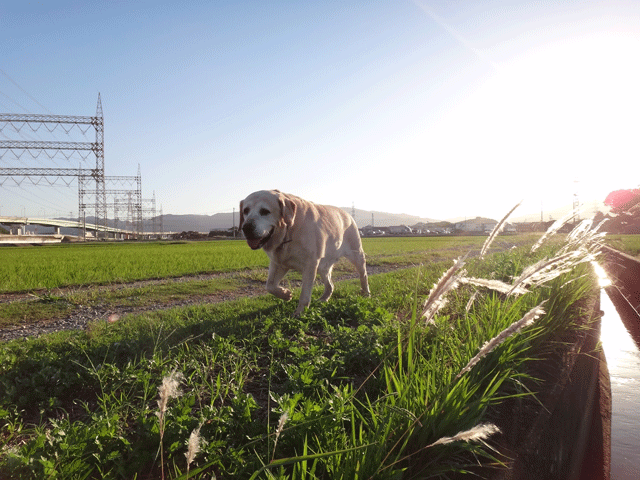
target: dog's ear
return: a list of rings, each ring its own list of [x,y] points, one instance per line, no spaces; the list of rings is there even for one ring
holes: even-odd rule
[[[279,200],[281,211],[281,218],[284,223],[287,227],[293,226],[295,216],[296,212],[296,205],[293,201],[283,194],[280,194]]]
[[[243,206],[243,202],[241,200],[240,203],[240,216],[239,221],[238,230],[241,230],[244,222]]]

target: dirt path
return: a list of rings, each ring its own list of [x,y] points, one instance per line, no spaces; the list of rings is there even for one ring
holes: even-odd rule
[[[179,282],[214,281],[222,279],[244,279],[241,286],[207,295],[197,294],[176,300],[170,298],[142,307],[136,307],[110,304],[106,305],[77,305],[71,314],[63,318],[54,318],[0,329],[0,341],[4,341],[40,335],[64,330],[85,329],[90,321],[118,321],[123,315],[167,310],[172,308],[219,303],[245,297],[253,297],[267,294],[263,282],[246,279],[246,272],[226,272],[178,277],[167,279],[154,279],[113,285],[63,288],[53,290],[48,294],[64,298],[67,294],[88,291],[109,292],[126,289],[131,289],[155,285],[162,285]],[[0,293],[0,304],[34,302],[46,292]],[[369,276],[409,267],[395,265],[369,265],[368,270]],[[339,281],[357,278],[356,272],[334,272],[334,280]],[[291,284],[296,288],[300,288],[299,281],[291,280]]]

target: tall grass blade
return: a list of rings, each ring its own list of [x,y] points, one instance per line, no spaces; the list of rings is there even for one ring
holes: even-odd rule
[[[367,448],[373,445],[373,443],[340,450],[332,451],[296,457],[291,457],[275,460],[268,464],[262,467],[251,476],[249,480],[255,480],[262,472],[273,468],[296,463],[304,461],[315,460],[328,457],[330,456],[339,455],[356,451]]]

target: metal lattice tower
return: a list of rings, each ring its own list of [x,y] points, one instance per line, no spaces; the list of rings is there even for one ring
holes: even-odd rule
[[[4,129],[9,126],[13,127],[13,131],[19,134],[26,125],[34,134],[43,126],[51,133],[59,127],[68,134],[75,127],[84,135],[92,126],[95,130],[95,142],[76,142],[21,140],[0,140],[0,160],[4,160],[5,155],[10,151],[23,167],[0,167],[0,185],[10,177],[18,186],[26,179],[36,186],[43,180],[53,186],[60,178],[68,187],[70,183],[64,177],[77,177],[79,194],[79,219],[84,219],[86,204],[83,197],[89,193],[89,183],[94,183],[94,192],[95,223],[106,227],[107,211],[104,165],[104,122],[100,95],[99,93],[95,117],[61,115],[0,113],[0,129],[4,134]],[[59,152],[68,160],[76,153],[85,161],[92,151],[96,158],[95,168],[54,168],[29,166],[22,158],[27,151],[32,159],[36,159],[44,152],[51,161]],[[35,156],[31,151],[36,151]]]
[[[120,211],[127,211],[126,229],[140,239],[143,233],[142,208],[141,175],[139,166],[137,176],[104,176],[105,184],[110,188],[105,188],[105,198],[108,198],[107,203],[107,217],[110,206],[113,206],[113,211],[114,227],[119,229]]]
[[[155,190],[151,199],[142,199],[142,214],[148,214],[146,218],[150,218],[151,222],[151,234],[157,237],[159,234],[157,217],[156,216],[156,205]]]
[[[107,208],[105,179],[104,166],[104,127],[103,114],[100,93],[98,93],[98,99],[95,120],[96,146],[94,151],[96,158],[96,168],[94,174],[94,178],[96,186],[96,198],[95,202],[96,224],[104,226],[107,226]]]

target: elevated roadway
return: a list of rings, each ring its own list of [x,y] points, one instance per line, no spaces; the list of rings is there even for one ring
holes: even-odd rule
[[[120,234],[135,235],[135,232],[107,226],[98,225],[71,220],[53,219],[30,217],[0,216],[0,224],[6,225],[10,227],[12,232],[20,230],[24,233],[24,228],[28,225],[40,225],[54,228],[56,234],[60,234],[60,228],[76,228],[81,230],[84,228],[89,231],[104,232],[115,234]]]

